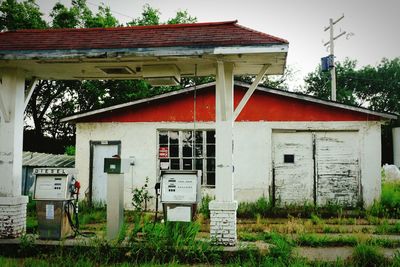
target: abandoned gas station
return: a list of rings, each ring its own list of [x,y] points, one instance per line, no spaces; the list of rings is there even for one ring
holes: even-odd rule
[[[216,79],[215,88],[215,125],[215,187],[214,192],[215,200],[210,203],[211,219],[211,236],[221,243],[231,245],[236,243],[236,215],[237,203],[234,193],[234,169],[233,160],[236,156],[233,136],[235,122],[240,116],[264,75],[283,75],[289,46],[286,40],[246,28],[234,21],[224,22],[94,29],[25,30],[0,33],[0,72],[1,76],[0,99],[0,237],[17,237],[25,231],[27,197],[21,195],[21,181],[23,122],[24,111],[38,79],[60,80],[77,79],[81,80],[108,79],[144,79],[153,85],[176,85],[182,77],[205,76],[214,75]],[[376,155],[376,151],[380,151],[380,139],[379,124],[380,118],[391,119],[391,115],[371,113],[366,111],[348,109],[348,113],[356,113],[370,122],[350,129],[344,123],[339,129],[328,129],[339,131],[346,144],[350,144],[355,136],[347,136],[345,132],[363,132],[364,136],[362,147],[367,143],[364,160],[359,164],[364,164],[372,176],[379,176],[380,168],[380,155]],[[313,128],[312,134],[304,124],[301,129],[285,128],[287,132],[276,135],[277,141],[283,145],[286,137],[297,130],[300,135],[296,140],[311,140],[310,144],[300,144],[312,147],[313,135],[330,140],[329,133],[322,136],[320,127]],[[246,88],[240,101],[234,104],[234,75],[256,75],[254,82]],[[364,194],[371,194],[375,197],[376,186],[366,187]],[[287,157],[281,157],[290,163],[293,154],[290,150]],[[372,180],[373,185],[380,184],[380,179]],[[31,81],[26,92],[24,83]],[[245,134],[258,134],[254,129]],[[113,140],[112,136],[104,140]]]

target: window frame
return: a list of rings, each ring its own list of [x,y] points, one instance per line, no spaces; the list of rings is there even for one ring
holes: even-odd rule
[[[171,169],[171,160],[175,159],[179,159],[179,170],[183,170],[184,164],[183,165],[184,160],[191,159],[192,163],[191,162],[192,167],[191,170],[193,170],[196,164],[196,160],[202,160],[202,167],[201,172],[202,177],[201,186],[209,188],[215,188],[215,179],[216,173],[215,166],[213,171],[207,171],[207,163],[209,159],[214,160],[214,165],[215,165],[216,155],[215,157],[216,144],[214,138],[214,143],[207,143],[207,132],[214,132],[215,136],[215,129],[206,128],[206,129],[174,129],[165,129],[161,128],[157,130],[156,134],[157,142],[156,148],[157,166],[157,174],[159,175],[161,171],[161,160],[168,160],[169,164],[169,170],[177,170],[175,169]],[[192,157],[183,157],[184,137],[184,132],[192,132],[191,144],[192,146]],[[170,157],[170,132],[178,132],[178,157]],[[196,143],[195,135],[199,132],[203,133],[202,134],[202,156],[200,157],[196,156],[195,146],[199,143]],[[161,146],[168,146],[168,158],[160,158],[159,152]],[[210,157],[207,156],[207,145],[214,145],[214,156]],[[167,143],[160,144],[160,133],[167,133]],[[208,173],[214,173],[214,184],[207,184]]]

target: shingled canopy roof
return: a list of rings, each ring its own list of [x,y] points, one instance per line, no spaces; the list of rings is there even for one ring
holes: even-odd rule
[[[286,40],[250,29],[237,24],[237,21],[228,21],[226,22],[200,23],[167,25],[126,27],[106,28],[59,29],[39,30],[23,30],[4,32],[0,33],[0,50],[5,51],[9,51],[22,50],[26,51],[33,50],[59,50],[84,49],[138,48],[151,47],[194,46],[203,46],[207,47],[218,46],[241,45],[253,45],[288,44]]]
[[[206,76],[215,74],[215,64],[217,60],[235,63],[234,75],[253,74],[258,74],[262,65],[269,64],[268,74],[282,74],[284,69],[288,50],[288,42],[283,39],[276,37],[241,26],[234,20],[224,22],[217,22],[186,24],[106,28],[70,29],[20,30],[0,33],[0,68],[23,68],[27,78],[32,77],[43,79],[139,79],[143,77],[142,69],[144,65],[158,65],[173,64],[178,68],[181,76]],[[127,68],[128,73],[105,73],[100,69],[105,66]]]

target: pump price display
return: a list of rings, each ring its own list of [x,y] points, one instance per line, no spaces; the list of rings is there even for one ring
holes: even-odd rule
[[[162,197],[161,202],[177,203],[196,203],[197,176],[189,174],[171,174],[169,175],[165,175],[162,180]]]

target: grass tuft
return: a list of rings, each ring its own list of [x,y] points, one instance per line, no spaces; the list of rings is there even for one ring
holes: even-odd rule
[[[384,256],[381,252],[378,251],[377,247],[372,246],[364,244],[358,244],[354,249],[352,256],[352,261],[355,266],[361,266],[365,267],[374,266],[386,266],[386,260]]]

